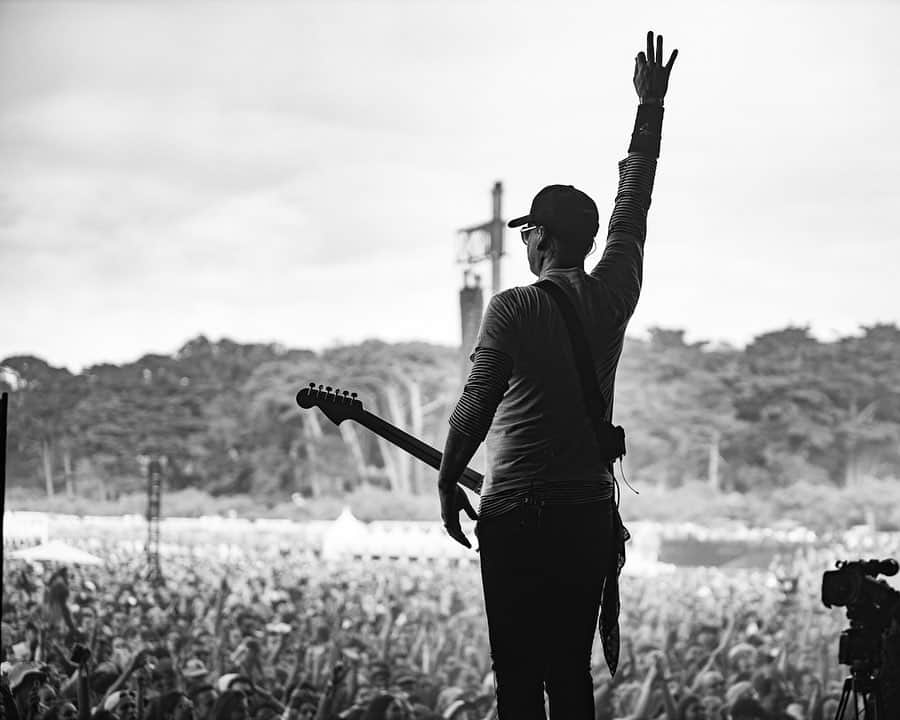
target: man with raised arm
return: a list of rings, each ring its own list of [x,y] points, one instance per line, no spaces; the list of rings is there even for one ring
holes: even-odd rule
[[[459,511],[477,520],[484,596],[500,720],[544,718],[544,687],[549,697],[551,718],[573,720],[594,717],[590,656],[598,614],[606,661],[614,674],[618,660],[618,578],[627,537],[617,511],[611,462],[597,432],[599,418],[591,419],[562,307],[543,287],[532,285],[505,290],[491,299],[480,327],[468,381],[452,416],[439,477],[441,516],[448,534],[466,547],[472,546],[460,528]],[[646,225],[660,143],[664,98],[677,49],[663,65],[663,38],[647,34],[647,49],[636,56],[633,82],[640,101],[627,157],[619,163],[619,185],[602,258],[588,275],[583,266],[599,227],[598,209],[589,196],[569,185],[548,185],[535,196],[529,213],[508,223],[520,229],[531,272],[561,289],[573,306],[586,336],[590,359],[602,399],[603,422],[610,422],[615,374],[627,326],[640,294]],[[457,482],[462,472],[485,437],[489,462],[478,515]]]

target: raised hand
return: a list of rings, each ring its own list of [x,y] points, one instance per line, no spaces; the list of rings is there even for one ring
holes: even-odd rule
[[[654,31],[648,31],[647,38],[647,50],[638,54],[635,60],[634,85],[641,102],[655,102],[661,104],[667,90],[670,73],[678,53],[677,49],[673,50],[667,63],[663,66],[663,35],[656,36],[656,48],[654,52]]]

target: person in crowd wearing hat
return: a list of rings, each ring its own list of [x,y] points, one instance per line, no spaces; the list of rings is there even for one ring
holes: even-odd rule
[[[253,693],[253,684],[250,679],[237,673],[228,673],[223,675],[217,680],[216,688],[220,694],[230,690],[242,692],[246,697]]]
[[[200,658],[192,657],[185,664],[181,671],[181,675],[184,681],[185,691],[189,694],[199,687],[207,684],[206,682],[209,675],[209,671],[204,662]]]
[[[715,670],[707,670],[698,674],[691,690],[703,696],[714,696],[724,700],[726,687],[724,678],[721,673]]]
[[[19,720],[34,720],[38,717],[38,713],[40,701],[39,696],[39,690],[46,677],[46,672],[39,663],[26,661],[13,666],[8,675],[8,683],[14,702]]]
[[[135,720],[137,707],[137,696],[135,692],[130,690],[120,690],[113,692],[106,697],[102,705],[103,709],[110,712],[119,720]]]
[[[726,706],[731,707],[739,700],[746,697],[756,698],[756,691],[750,681],[738,681],[729,686],[725,692],[724,697]]]
[[[588,351],[575,353],[563,309],[545,285],[518,287],[495,294],[486,309],[473,354],[474,363],[463,393],[452,415],[438,481],[442,520],[448,535],[466,547],[472,546],[460,527],[459,513],[465,511],[477,524],[484,596],[500,720],[539,716],[546,686],[554,718],[594,718],[593,684],[590,673],[591,646],[599,613],[607,664],[614,675],[618,661],[618,578],[627,537],[615,506],[612,464],[615,455],[597,433],[611,422],[614,380],[626,329],[640,295],[646,224],[660,143],[664,99],[677,50],[664,65],[663,39],[648,32],[646,51],[636,57],[633,82],[640,101],[628,155],[619,165],[619,187],[602,258],[588,275],[583,266],[600,226],[596,203],[584,192],[566,184],[549,185],[535,195],[529,213],[507,223],[519,229],[532,273],[557,288],[574,308]],[[489,464],[478,514],[457,482],[481,442],[487,437]],[[593,373],[604,407],[586,407],[579,371],[582,356],[586,373]]]
[[[728,652],[728,661],[731,677],[740,680],[748,680],[751,678],[757,662],[757,651],[755,647],[747,642],[735,644]]]

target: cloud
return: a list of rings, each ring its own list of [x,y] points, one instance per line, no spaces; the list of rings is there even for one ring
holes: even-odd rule
[[[459,268],[452,263],[456,228],[488,220],[493,180],[504,180],[504,213],[519,213],[545,183],[570,182],[589,191],[603,210],[612,208],[618,159],[624,154],[633,118],[632,57],[643,41],[646,8],[579,2],[568,4],[353,2],[298,3],[0,3],[0,303],[0,336],[21,350],[91,360],[134,356],[144,348],[171,350],[197,331],[311,344],[370,335],[455,338]],[[739,341],[790,316],[798,321],[863,320],[889,306],[898,227],[891,189],[900,150],[892,119],[890,36],[897,7],[763,3],[735,14],[712,2],[652,8],[670,47],[679,47],[650,222],[645,289],[636,323],[684,325],[705,335]],[[505,284],[531,282],[511,234]],[[796,43],[813,12],[822,53],[807,52]],[[825,278],[841,272],[840,294]]]

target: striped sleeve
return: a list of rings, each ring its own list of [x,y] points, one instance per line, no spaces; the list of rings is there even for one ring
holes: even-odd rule
[[[619,232],[625,233],[637,237],[642,244],[646,235],[646,220],[651,201],[651,197],[657,162],[651,157],[638,153],[630,153],[627,158],[619,162],[619,184],[614,208],[608,227],[608,235]]]
[[[636,307],[642,284],[643,250],[646,233],[646,219],[650,204],[656,169],[656,160],[649,156],[638,153],[630,153],[619,165],[619,184],[613,212],[608,226],[608,237],[603,256],[591,272],[591,276],[603,282],[609,290],[611,299],[620,323],[624,324],[632,315]]]
[[[480,442],[485,438],[497,408],[505,393],[512,373],[513,359],[505,353],[489,347],[478,347],[475,352],[473,365],[463,392],[449,420],[451,427],[461,433]]]

